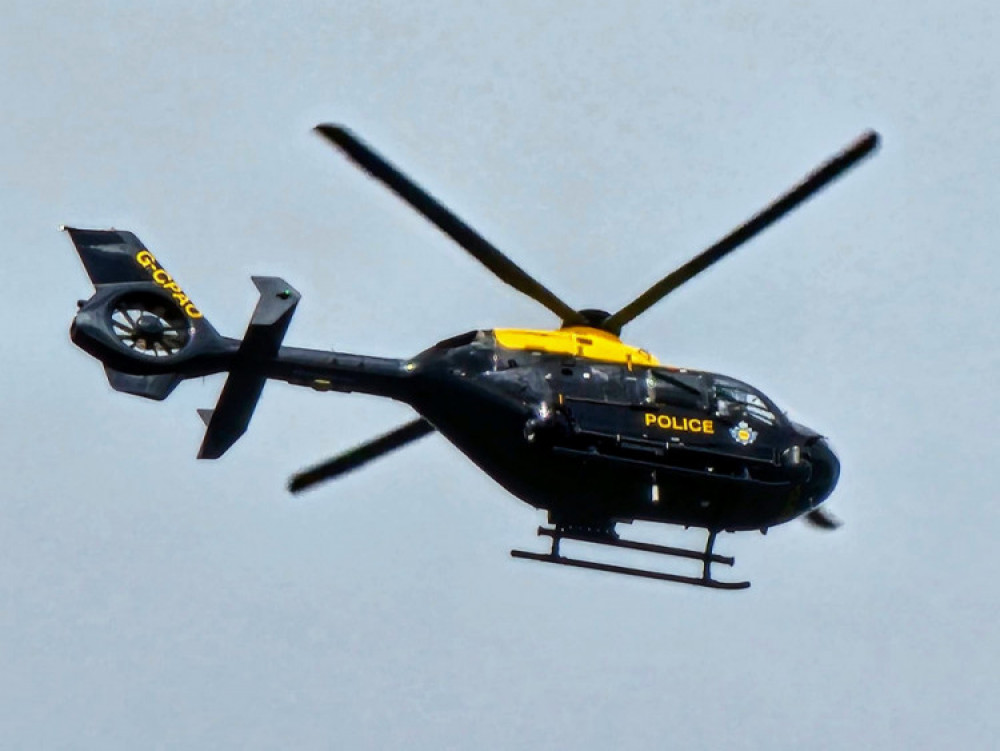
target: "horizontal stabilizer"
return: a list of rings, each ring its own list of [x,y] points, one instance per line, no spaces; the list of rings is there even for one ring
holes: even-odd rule
[[[210,423],[214,410],[210,409],[198,409],[197,412],[203,423],[207,427]]]
[[[208,421],[206,433],[198,457],[202,459],[214,459],[220,457],[245,433],[267,378],[266,367],[276,356],[300,296],[288,283],[278,277],[252,277],[260,293],[260,298],[235,358],[218,402]],[[199,412],[205,420],[204,411]]]

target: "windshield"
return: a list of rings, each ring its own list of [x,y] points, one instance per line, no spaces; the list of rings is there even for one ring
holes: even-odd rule
[[[714,385],[714,396],[716,403],[716,409],[719,414],[724,416],[739,417],[745,416],[767,425],[774,425],[778,421],[774,410],[768,404],[760,394],[747,385],[731,379],[716,377]]]

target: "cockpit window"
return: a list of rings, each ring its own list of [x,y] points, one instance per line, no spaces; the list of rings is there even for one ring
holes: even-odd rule
[[[706,399],[701,375],[682,371],[670,372],[660,370],[650,369],[646,377],[647,397],[646,401],[652,404],[670,405],[696,409],[704,409]]]
[[[717,410],[721,415],[734,417],[745,415],[768,425],[774,425],[777,421],[775,414],[763,399],[748,386],[736,381],[719,378],[715,380],[714,389]]]
[[[583,360],[571,364],[564,362],[558,368],[547,373],[545,378],[558,384],[558,390],[567,396],[583,400],[613,403],[630,403],[634,401],[635,381],[634,375],[618,365],[598,363]]]

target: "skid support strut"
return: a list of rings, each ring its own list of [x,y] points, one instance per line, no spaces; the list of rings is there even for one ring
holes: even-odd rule
[[[554,528],[538,527],[537,535],[550,537],[552,541],[551,549],[548,554],[517,550],[510,551],[512,557],[653,579],[668,581],[702,587],[731,590],[748,588],[751,582],[726,582],[713,579],[711,575],[711,563],[733,566],[735,560],[731,557],[719,555],[713,552],[717,531],[710,529],[705,551],[698,551],[619,539],[610,534],[583,532],[558,526]],[[611,547],[627,549],[701,561],[703,565],[702,577],[694,577],[567,557],[560,553],[560,542],[564,539],[573,540]]]

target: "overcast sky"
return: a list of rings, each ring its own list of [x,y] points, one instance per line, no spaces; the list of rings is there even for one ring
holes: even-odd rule
[[[3,748],[712,749],[995,748],[1000,733],[996,561],[1000,524],[997,489],[1000,148],[999,21],[995,2],[423,2],[234,3],[6,2],[0,26],[0,220],[4,229],[0,545],[0,736]],[[131,229],[149,246],[222,333],[240,336],[256,300],[250,274],[283,275],[304,294],[286,343],[402,357],[474,327],[552,327],[553,315],[513,292],[309,131],[324,120],[350,125],[573,306],[615,309],[756,211],[869,126],[882,133],[882,150],[781,223],[627,327],[625,339],[671,363],[721,372],[752,382],[802,421],[829,435],[843,462],[843,479],[827,506],[846,522],[835,534],[791,522],[767,534],[722,535],[717,550],[738,557],[734,576],[754,582],[747,592],[717,592],[511,560],[510,547],[545,548],[533,533],[544,517],[507,495],[438,435],[298,500],[283,490],[288,474],[412,418],[400,404],[269,384],[248,434],[219,462],[195,460],[203,428],[194,409],[215,404],[222,378],[185,383],[162,405],[111,392],[99,365],[68,342],[68,322],[91,287],[60,225]],[[696,531],[634,525],[628,535],[667,544],[701,544]]]

